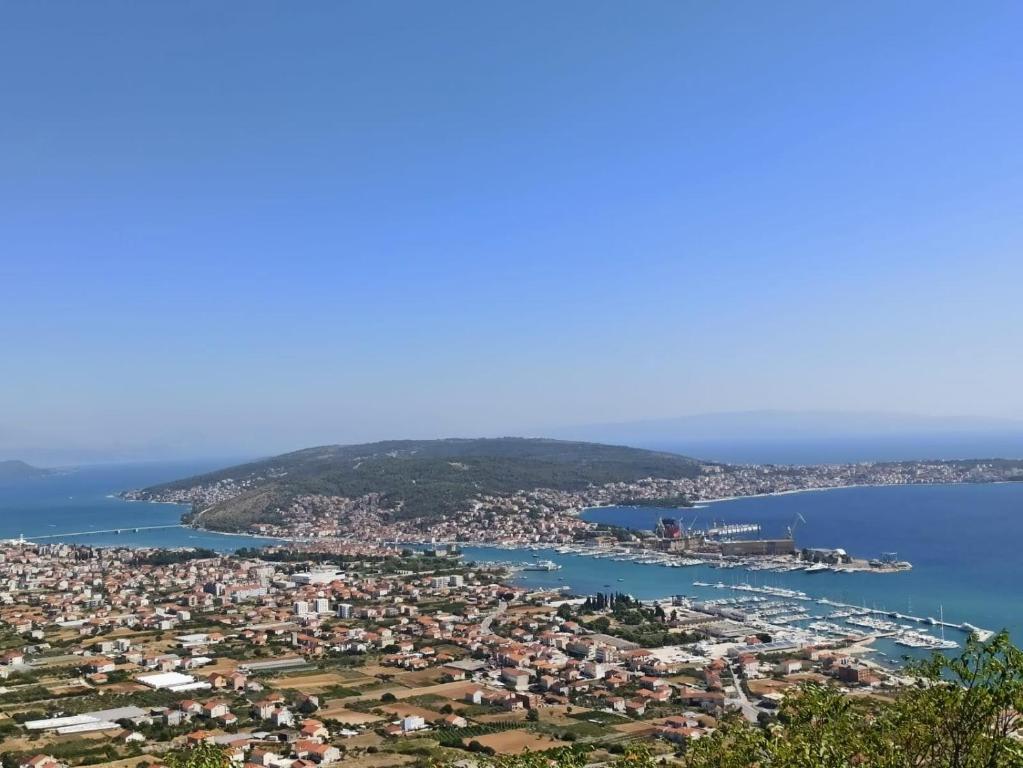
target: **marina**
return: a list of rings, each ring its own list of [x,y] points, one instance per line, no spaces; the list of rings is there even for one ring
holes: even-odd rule
[[[805,518],[796,535],[810,545],[828,545],[839,540],[852,551],[878,555],[891,549],[913,561],[914,569],[886,575],[844,570],[841,565],[806,573],[808,565],[790,557],[720,558],[634,550],[612,544],[598,548],[575,543],[550,547],[537,542],[527,549],[463,544],[464,560],[502,561],[515,570],[510,579],[524,586],[581,595],[618,590],[648,601],[683,594],[693,601],[754,597],[803,605],[810,617],[779,625],[824,637],[826,628],[811,625],[819,621],[836,625],[845,633],[869,634],[870,628],[846,624],[845,617],[866,615],[894,622],[939,638],[943,626],[947,639],[962,644],[972,631],[983,637],[1006,626],[1015,636],[1023,636],[1023,620],[1016,591],[1023,576],[1023,567],[1011,543],[1023,536],[1023,484],[1005,484],[860,488],[713,502],[714,518],[726,522],[758,521],[765,536],[782,535],[797,513]],[[113,492],[204,468],[130,466],[90,469],[7,490],[0,500],[0,538],[35,537],[69,531],[124,530],[55,539],[99,546],[165,547],[203,547],[229,553],[242,546],[258,546],[265,541],[179,527],[183,506],[170,504],[131,504],[109,496]],[[666,510],[609,508],[583,511],[585,518],[651,530]],[[927,648],[898,644],[884,635],[870,644],[878,656],[892,660],[931,653]],[[538,560],[548,560],[561,567],[555,570],[520,570]],[[970,525],[963,525],[963,509],[970,509]]]

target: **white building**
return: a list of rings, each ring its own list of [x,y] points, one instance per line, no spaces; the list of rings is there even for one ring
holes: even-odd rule
[[[418,715],[410,715],[402,719],[402,731],[409,732],[424,729],[426,725],[424,718]]]

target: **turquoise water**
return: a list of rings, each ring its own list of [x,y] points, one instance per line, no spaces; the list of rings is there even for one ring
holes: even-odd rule
[[[680,594],[708,598],[742,594],[726,590],[692,586],[695,581],[781,586],[802,590],[814,596],[921,616],[937,616],[942,608],[947,621],[971,623],[992,630],[1008,628],[1018,642],[1023,636],[1023,556],[1023,483],[1007,484],[857,488],[717,502],[684,513],[687,524],[696,514],[698,525],[718,521],[761,523],[765,535],[781,535],[797,513],[805,518],[795,533],[800,546],[842,547],[857,556],[872,557],[892,550],[915,565],[912,571],[898,574],[770,573],[705,567],[673,568],[557,554],[552,550],[537,553],[481,547],[465,550],[469,559],[529,562],[536,555],[559,562],[564,568],[555,572],[523,572],[515,578],[526,586],[569,587],[580,595],[617,589],[645,599]],[[178,523],[184,508],[178,505],[128,503],[112,498],[110,494],[212,469],[213,465],[192,463],[92,467],[57,476],[0,485],[0,539],[24,535],[30,539],[53,534]],[[265,539],[220,535],[177,527],[145,531],[82,535],[61,538],[99,546],[205,547],[224,552],[272,541]],[[659,515],[675,513],[657,509],[616,507],[586,511],[586,519],[650,529]],[[882,643],[879,647],[897,658],[908,650]],[[948,636],[961,641],[953,629]]]
[[[938,617],[942,609],[946,622],[967,622],[991,630],[1007,628],[1018,643],[1023,637],[1023,561],[1018,552],[1023,540],[1023,484],[1007,484],[857,488],[717,502],[684,513],[687,523],[697,514],[699,522],[759,522],[764,528],[764,535],[781,535],[798,512],[806,519],[795,531],[800,546],[842,547],[857,556],[873,557],[891,550],[914,563],[913,571],[892,574],[778,573],[704,567],[673,568],[558,554],[552,550],[535,552],[469,547],[467,558],[527,562],[537,556],[554,560],[564,567],[556,572],[522,572],[517,578],[523,585],[549,588],[568,587],[578,595],[618,589],[644,599],[682,594],[695,598],[719,598],[744,594],[725,589],[693,586],[693,581],[732,584],[745,582],[757,586],[780,586],[804,591],[811,596],[925,617]],[[584,512],[586,519],[651,529],[658,516],[677,512],[645,508],[613,507]],[[927,654],[882,640],[875,645],[890,661]],[[824,614],[834,609],[811,602],[804,605],[813,613]],[[962,642],[966,634],[947,629],[947,638]],[[938,632],[922,624],[924,631]]]
[[[98,546],[161,547],[203,547],[227,553],[243,546],[255,546],[272,542],[268,539],[233,536],[197,531],[182,527],[112,533],[52,537],[57,534],[163,525],[179,525],[186,506],[172,504],[130,503],[111,497],[115,493],[127,489],[143,487],[215,469],[220,463],[188,463],[93,466],[44,477],[0,483],[0,538],[15,538],[20,536],[43,543],[50,541],[71,541]]]

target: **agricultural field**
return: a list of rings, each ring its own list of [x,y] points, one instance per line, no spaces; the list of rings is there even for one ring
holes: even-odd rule
[[[344,724],[353,726],[366,725],[372,723],[380,722],[382,718],[376,714],[359,712],[345,707],[343,702],[340,701],[336,703],[330,703],[317,711],[316,717],[320,719],[332,719]]]
[[[397,717],[420,716],[429,722],[437,718],[439,714],[437,711],[418,706],[402,703],[395,703],[393,704],[381,704],[379,709]]]
[[[526,751],[537,752],[567,746],[569,742],[562,741],[543,735],[523,730],[509,730],[497,733],[493,733],[465,739],[463,742],[467,747],[469,742],[474,740],[478,742],[484,747],[489,747],[501,754],[518,754]]]
[[[329,672],[316,672],[308,674],[293,674],[268,680],[270,686],[279,690],[292,689],[311,694],[321,693],[332,688],[354,688],[367,684],[373,684],[375,680],[360,674],[353,674],[346,672],[333,671]]]

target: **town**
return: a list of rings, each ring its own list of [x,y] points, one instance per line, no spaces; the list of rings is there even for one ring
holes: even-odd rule
[[[515,586],[504,568],[462,561],[444,551],[425,553],[374,545],[349,546],[343,555],[290,546],[223,557],[203,550],[102,549],[77,545],[10,542],[0,548],[0,732],[5,767],[48,768],[99,764],[124,768],[164,765],[167,755],[205,743],[219,745],[236,765],[266,768],[304,768],[341,762],[371,768],[461,759],[473,753],[506,755],[581,744],[607,759],[641,739],[667,756],[713,731],[722,715],[733,710],[752,722],[770,722],[786,691],[807,681],[832,681],[852,696],[897,689],[908,681],[862,658],[871,638],[886,629],[868,616],[858,626],[811,633],[784,624],[794,596],[750,594],[700,602],[675,597],[643,602],[618,592],[573,596]]]
[[[397,515],[387,499],[377,492],[354,497],[313,494],[298,495],[286,505],[269,510],[268,519],[248,523],[242,532],[276,538],[337,543],[383,541],[410,543],[454,542],[516,546],[569,544],[592,537],[598,526],[579,517],[582,510],[594,507],[629,504],[687,506],[710,500],[858,486],[982,483],[1019,479],[1022,471],[1017,462],[903,462],[794,466],[701,464],[695,477],[669,479],[657,478],[594,485],[575,491],[536,488],[501,494],[495,493],[478,494],[457,511],[410,518]],[[129,490],[121,495],[126,499],[190,504],[194,511],[189,524],[203,528],[203,511],[252,489],[253,481],[228,479],[152,494]]]

